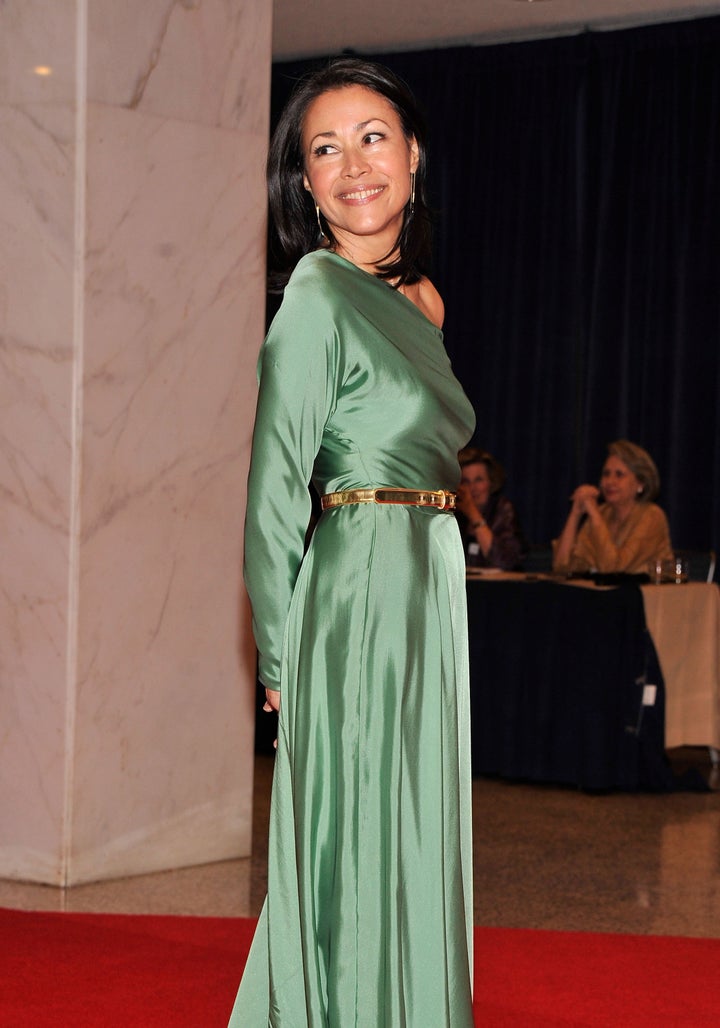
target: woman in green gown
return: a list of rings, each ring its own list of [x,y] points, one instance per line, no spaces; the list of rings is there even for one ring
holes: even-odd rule
[[[421,270],[430,239],[423,195],[425,155],[422,122],[408,88],[385,68],[354,58],[340,58],[299,83],[274,134],[268,165],[271,212],[287,286],[259,359],[259,393],[248,493],[244,565],[267,708],[280,710],[272,797],[268,892],[230,1021],[231,1028],[463,1028],[472,1026],[472,875],[468,676],[463,551],[451,505],[459,473],[457,452],[473,431],[474,414],[449,365],[442,338],[443,301]],[[323,511],[306,553],[303,547],[311,509],[310,480],[323,498]]]

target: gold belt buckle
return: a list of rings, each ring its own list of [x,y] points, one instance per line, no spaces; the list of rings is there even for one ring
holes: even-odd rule
[[[454,510],[456,502],[456,494],[441,489],[440,493],[441,497],[441,501],[438,508],[445,510]]]
[[[440,499],[438,505],[439,509],[450,511],[454,510],[456,505],[456,494],[445,490],[440,490],[438,494]]]

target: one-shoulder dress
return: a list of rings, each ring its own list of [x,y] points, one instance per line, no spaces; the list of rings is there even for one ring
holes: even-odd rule
[[[308,482],[321,494],[360,488],[456,489],[459,478],[457,453],[474,430],[474,412],[452,372],[441,332],[401,293],[328,250],[304,256],[295,269],[262,350],[258,368],[260,387],[248,491],[244,565],[263,684],[282,691],[271,807],[268,891],[230,1021],[230,1028],[464,1028],[472,1026],[472,879],[469,691],[463,549],[455,516],[433,507],[363,503],[335,507],[322,513],[305,554],[304,543],[311,509]]]

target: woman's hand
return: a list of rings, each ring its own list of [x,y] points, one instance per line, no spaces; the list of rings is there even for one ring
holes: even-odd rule
[[[280,704],[280,698],[281,694],[279,690],[273,690],[265,688],[266,700],[262,708],[264,712],[279,712]],[[277,749],[277,737],[273,744],[275,749]]]
[[[274,711],[279,713],[280,703],[280,698],[281,694],[279,690],[274,690],[266,688],[265,692],[266,694],[266,700],[263,706],[263,711],[268,712]]]
[[[571,497],[573,505],[573,512],[579,515],[586,514],[591,515],[598,510],[597,501],[601,492],[596,486],[589,484],[583,484],[576,488]]]
[[[469,487],[462,484],[458,486],[456,494],[456,506],[468,520],[471,523],[481,519],[482,516],[472,498]]]
[[[553,562],[553,570],[558,571],[565,571],[570,567],[574,548],[583,515],[587,515],[592,523],[601,518],[600,509],[597,502],[600,492],[596,486],[589,484],[584,484],[577,487],[571,496],[571,507],[563,530],[557,542]]]

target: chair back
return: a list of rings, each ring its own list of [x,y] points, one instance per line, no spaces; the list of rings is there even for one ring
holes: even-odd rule
[[[551,546],[543,544],[530,544],[524,557],[521,564],[523,571],[532,574],[550,574],[552,571],[552,563],[553,555]]]
[[[714,580],[716,565],[716,555],[714,550],[700,551],[702,550],[689,550],[682,549],[674,551],[676,556],[684,558],[688,561],[689,577],[690,581],[712,583]]]

